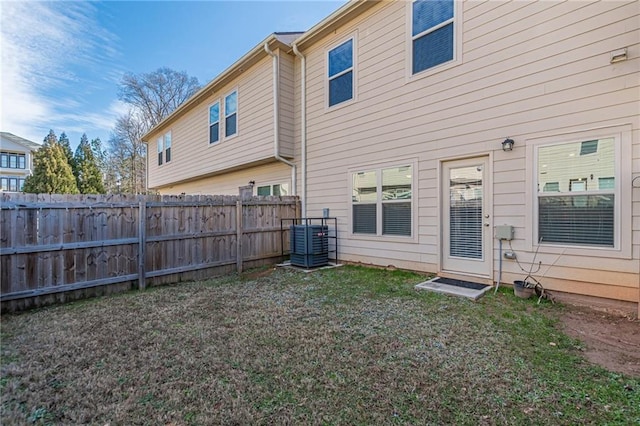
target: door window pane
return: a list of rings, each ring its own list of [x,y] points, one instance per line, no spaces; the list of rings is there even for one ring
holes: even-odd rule
[[[483,169],[481,165],[451,169],[449,179],[449,195],[450,199],[449,216],[450,256],[474,259],[483,259],[482,251],[483,243],[482,226],[483,216]]]

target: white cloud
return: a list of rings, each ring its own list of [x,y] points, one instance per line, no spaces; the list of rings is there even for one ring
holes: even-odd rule
[[[88,125],[110,128],[113,122],[106,122],[108,114],[85,113],[88,109],[82,100],[82,90],[95,84],[83,78],[84,73],[97,69],[117,54],[114,49],[115,37],[99,26],[96,6],[89,2],[0,2],[0,33],[2,101],[0,112],[0,129],[40,142],[50,127],[71,132],[70,127]],[[79,131],[90,131],[86,128]]]

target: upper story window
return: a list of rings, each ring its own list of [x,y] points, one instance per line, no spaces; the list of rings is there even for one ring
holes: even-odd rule
[[[172,139],[171,130],[162,136],[158,137],[157,142],[158,165],[163,165],[163,158],[165,163],[169,163],[172,157],[171,154]]]
[[[0,167],[4,168],[21,169],[26,169],[26,154],[15,153],[1,152],[0,155]]]
[[[233,91],[233,92],[226,96],[224,101],[225,125],[225,137],[229,137],[237,134],[237,91]]]
[[[163,137],[159,137],[157,140],[157,147],[158,161],[158,165],[162,165],[163,163],[163,154],[164,150]]]
[[[172,137],[171,132],[167,132],[164,136],[164,142],[165,158],[165,162],[167,163],[171,161],[171,153]]]
[[[615,137],[594,140],[545,145],[538,147],[536,151],[537,177],[537,185],[538,241],[544,243],[580,246],[615,247],[616,230],[620,215],[616,206],[620,196],[619,184],[620,174],[617,158],[617,146]]]
[[[328,105],[330,107],[354,98],[354,86],[353,82],[354,78],[353,43],[353,38],[328,51]]]
[[[412,73],[416,74],[455,59],[454,45],[455,31],[455,8],[454,0],[417,0],[412,3],[412,33],[411,45],[412,53]]]
[[[209,107],[209,143],[213,144],[219,141],[220,137],[220,104],[221,103],[217,102]]]
[[[412,236],[412,202],[413,198],[412,185],[413,181],[411,164],[397,167],[382,168],[352,173],[352,233],[357,234],[363,234],[393,236]]]

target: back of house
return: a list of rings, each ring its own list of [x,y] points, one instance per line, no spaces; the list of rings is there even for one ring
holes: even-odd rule
[[[291,148],[254,159],[254,149],[240,138],[226,142],[249,160],[217,173],[210,162],[193,155],[182,167],[203,172],[189,175],[188,185],[164,179],[160,192],[233,191],[250,182],[273,195],[276,185],[285,185],[289,192],[301,197],[305,217],[321,216],[327,209],[337,220],[341,258],[348,261],[434,272],[444,276],[488,283],[518,281],[530,272],[555,294],[594,305],[635,310],[640,299],[640,4],[636,1],[569,1],[487,2],[442,0],[434,1],[351,1],[302,35],[278,47],[278,60],[287,65],[280,69],[268,65],[271,58],[263,57],[264,68],[248,67],[239,91],[268,81],[263,114],[246,111],[238,104],[238,136],[247,135],[260,118],[267,120],[265,140]],[[194,149],[194,138],[173,135],[173,148]],[[201,120],[189,132],[206,135],[212,121]],[[211,100],[192,104],[204,117]],[[159,182],[158,171],[152,166],[150,182]],[[150,141],[167,128],[152,131]],[[176,128],[185,119],[175,116]]]

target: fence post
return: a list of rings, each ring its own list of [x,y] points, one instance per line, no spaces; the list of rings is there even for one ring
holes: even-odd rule
[[[138,262],[138,282],[139,290],[144,290],[146,287],[145,256],[146,234],[146,199],[139,200],[139,239]]]
[[[243,223],[243,206],[241,198],[239,197],[236,203],[236,228],[237,234],[236,249],[236,264],[237,272],[240,273],[243,271],[243,260],[242,237],[243,231],[242,227]]]

